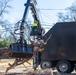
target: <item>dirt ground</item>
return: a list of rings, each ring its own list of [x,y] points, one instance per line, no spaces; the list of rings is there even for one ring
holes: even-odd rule
[[[29,61],[31,64],[30,66],[29,64],[25,62],[23,66],[23,64],[14,68],[15,69],[10,69],[8,72],[8,74],[12,75],[16,75],[17,72],[18,74],[21,73],[27,73],[31,71],[33,71],[32,65],[32,61],[32,60]],[[1,60],[0,61],[0,75],[4,75],[7,68],[8,67],[10,66],[8,65],[9,63],[12,64],[13,63],[15,59],[3,59]]]
[[[48,69],[44,70],[41,70],[39,66],[38,69],[35,71],[34,71],[32,66],[32,60],[29,61],[31,64],[30,66],[28,63],[24,63],[24,65],[22,65],[18,66],[13,69],[9,70],[7,74],[5,73],[7,66],[8,68],[8,63],[11,63],[11,65],[14,61],[14,59],[3,59],[1,60],[0,61],[0,75],[72,75],[76,75],[76,72],[75,71],[70,74],[61,74],[59,73],[55,70]],[[52,73],[53,73],[54,74],[52,74]]]

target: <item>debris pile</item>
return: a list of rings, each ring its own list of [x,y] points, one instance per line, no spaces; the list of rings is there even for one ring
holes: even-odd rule
[[[27,75],[53,75],[53,74],[52,70],[48,69],[42,69],[44,70],[39,69],[41,70],[32,71],[26,74]]]

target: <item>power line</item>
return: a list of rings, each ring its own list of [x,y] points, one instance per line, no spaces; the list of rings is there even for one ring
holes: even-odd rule
[[[42,8],[40,9],[39,7],[39,10],[71,10],[69,9],[48,9]]]
[[[44,10],[49,11],[59,11],[57,10],[61,11],[59,10],[65,11],[69,10],[76,11],[76,9],[48,9],[42,8],[40,9],[39,7],[39,11],[40,10],[46,11]]]
[[[52,26],[54,25],[46,24],[42,24],[42,26]]]
[[[55,21],[54,18],[49,17],[48,14],[41,13],[45,16],[45,17],[53,21],[54,22]]]
[[[60,10],[71,10],[69,9],[52,9],[48,8],[50,9],[46,8],[48,9],[42,8],[36,8],[39,10],[49,10],[51,11],[55,10],[53,11]],[[24,10],[13,10],[13,12],[22,12]],[[72,9],[72,10],[76,10],[76,9]]]

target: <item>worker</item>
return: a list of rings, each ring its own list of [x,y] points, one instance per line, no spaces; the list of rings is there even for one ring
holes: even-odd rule
[[[35,19],[34,22],[32,25],[32,34],[37,34],[38,24],[38,23]]]

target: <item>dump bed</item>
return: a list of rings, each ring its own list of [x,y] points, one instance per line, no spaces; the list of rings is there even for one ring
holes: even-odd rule
[[[48,42],[47,43],[44,47],[44,51],[42,53],[42,60],[62,60],[60,59],[74,60],[72,61],[76,60],[76,22],[62,22],[60,23],[56,23],[43,37],[44,41],[45,40],[49,38]]]
[[[13,42],[10,46],[10,47],[12,50],[12,57],[21,58],[32,58],[33,54],[33,46],[28,44],[27,43],[27,47],[26,44],[14,43]]]

